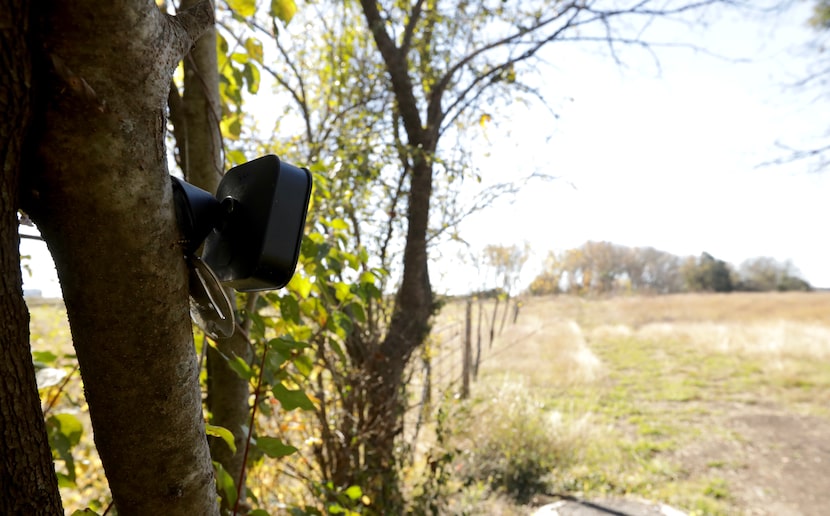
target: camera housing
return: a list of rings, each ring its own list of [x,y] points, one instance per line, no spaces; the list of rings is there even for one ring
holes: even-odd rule
[[[204,241],[204,246],[201,258],[222,284],[243,292],[279,289],[286,285],[293,275],[298,260],[312,185],[310,171],[280,161],[276,155],[267,155],[230,169],[221,180],[215,196],[175,177],[173,183],[178,222],[185,239],[185,249],[192,255]]]

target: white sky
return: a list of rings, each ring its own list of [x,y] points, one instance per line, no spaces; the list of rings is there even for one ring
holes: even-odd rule
[[[806,148],[828,133],[830,101],[811,102],[816,95],[786,86],[806,74],[806,66],[817,61],[817,54],[803,48],[813,35],[806,25],[811,3],[805,1],[782,17],[753,20],[734,14],[718,15],[711,26],[691,32],[678,25],[655,25],[657,40],[682,39],[719,55],[752,60],[738,62],[684,49],[659,50],[660,70],[639,51],[623,54],[626,70],[605,58],[559,51],[549,59],[557,66],[543,89],[554,97],[574,97],[557,110],[560,119],[544,116],[543,110],[516,108],[513,120],[499,120],[500,111],[487,131],[489,141],[501,141],[476,163],[485,175],[520,174],[534,168],[562,179],[528,188],[513,202],[468,219],[460,232],[477,251],[489,243],[510,245],[530,242],[533,252],[523,275],[524,285],[532,280],[548,250],[578,247],[587,240],[603,240],[627,246],[650,246],[682,256],[697,255],[704,251],[736,265],[746,259],[760,256],[792,261],[813,286],[830,287],[830,251],[825,228],[830,221],[830,173],[810,173],[809,161],[761,168],[759,164],[787,155],[775,142]],[[435,264],[436,284],[456,293],[482,287],[481,277],[462,273],[471,266],[443,264]]]
[[[824,233],[830,217],[830,173],[810,174],[808,162],[758,168],[759,163],[785,155],[775,142],[807,147],[828,132],[830,103],[825,100],[812,102],[814,94],[786,86],[802,76],[818,56],[803,47],[813,35],[805,24],[811,2],[801,2],[782,17],[752,19],[732,13],[717,16],[705,30],[698,24],[692,31],[680,25],[656,22],[651,39],[668,41],[680,39],[722,56],[751,59],[737,62],[683,49],[659,50],[660,69],[642,52],[623,52],[624,69],[602,56],[554,45],[546,58],[555,68],[545,74],[542,91],[553,100],[559,119],[545,115],[543,110],[519,106],[493,113],[493,122],[486,128],[490,148],[482,146],[475,163],[487,180],[513,173],[517,177],[536,170],[560,177],[556,182],[532,184],[511,204],[502,203],[465,221],[460,232],[476,252],[488,244],[530,243],[533,249],[523,280],[529,283],[548,250],[574,248],[589,240],[604,240],[627,246],[650,246],[680,255],[698,255],[704,251],[736,265],[748,257],[767,256],[792,261],[813,286],[830,287],[830,247]],[[482,278],[447,247],[431,268],[436,290],[461,293],[484,286]],[[24,239],[20,253],[34,255],[31,278],[24,271],[24,288],[42,290],[46,296],[59,295],[57,280],[43,243]]]

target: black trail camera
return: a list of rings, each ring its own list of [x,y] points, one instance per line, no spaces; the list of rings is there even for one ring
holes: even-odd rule
[[[191,269],[199,269],[199,278],[213,277],[224,285],[243,292],[278,289],[284,287],[292,277],[298,260],[312,184],[310,171],[282,162],[275,155],[267,155],[230,169],[220,182],[215,196],[173,176],[173,187],[178,223],[185,240],[185,251],[190,258],[204,241],[201,260],[208,270],[193,265],[197,261],[191,260]],[[207,289],[212,295],[199,297],[198,303],[203,319],[206,306],[217,312],[221,320],[225,320],[224,302],[216,299],[215,289]],[[191,298],[206,288],[191,285]],[[212,331],[208,333],[226,336],[224,331]]]

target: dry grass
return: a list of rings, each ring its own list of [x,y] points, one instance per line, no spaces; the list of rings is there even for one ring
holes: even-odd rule
[[[612,325],[621,324],[635,328],[649,323],[693,321],[741,323],[774,320],[782,320],[826,324],[830,313],[830,292],[791,292],[785,293],[681,294],[662,296],[617,297],[597,299],[588,299],[566,296],[535,298],[528,300],[523,311],[540,311],[547,317],[558,317],[576,320],[584,329],[599,325]]]
[[[677,463],[678,452],[698,443],[703,435],[716,436],[730,442],[741,438],[717,422],[728,416],[719,407],[753,406],[759,403],[794,414],[830,417],[830,293],[783,293],[689,294],[655,297],[630,297],[587,299],[565,296],[525,300],[517,324],[509,324],[484,353],[479,377],[472,389],[478,412],[471,415],[477,425],[458,424],[484,433],[495,426],[483,415],[496,413],[507,403],[520,403],[518,391],[546,417],[553,432],[572,448],[573,456],[554,473],[551,488],[579,495],[635,495],[672,504],[698,514],[729,514],[746,512],[718,472],[719,460],[691,472],[687,463]],[[457,322],[461,308],[450,306],[448,311]]]

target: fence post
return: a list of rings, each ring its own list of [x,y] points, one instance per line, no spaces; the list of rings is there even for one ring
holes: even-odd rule
[[[482,327],[483,305],[482,299],[480,297],[476,297],[478,308],[477,333],[476,358],[475,357],[473,372],[473,378],[476,382],[481,358],[482,342]]]
[[[465,332],[462,369],[462,387],[461,398],[465,399],[469,398],[470,392],[470,379],[472,359],[471,331],[472,323],[471,319],[472,303],[472,299],[468,298],[466,305],[465,320]]]
[[[492,318],[490,322],[491,323],[489,335],[489,347],[492,348],[492,346],[495,334],[495,328],[498,309],[499,304],[500,300],[499,296],[495,296],[495,301]]]
[[[505,302],[504,309],[500,326],[499,331],[499,335],[501,335],[507,318],[509,305],[511,299],[509,293],[505,296]]]

